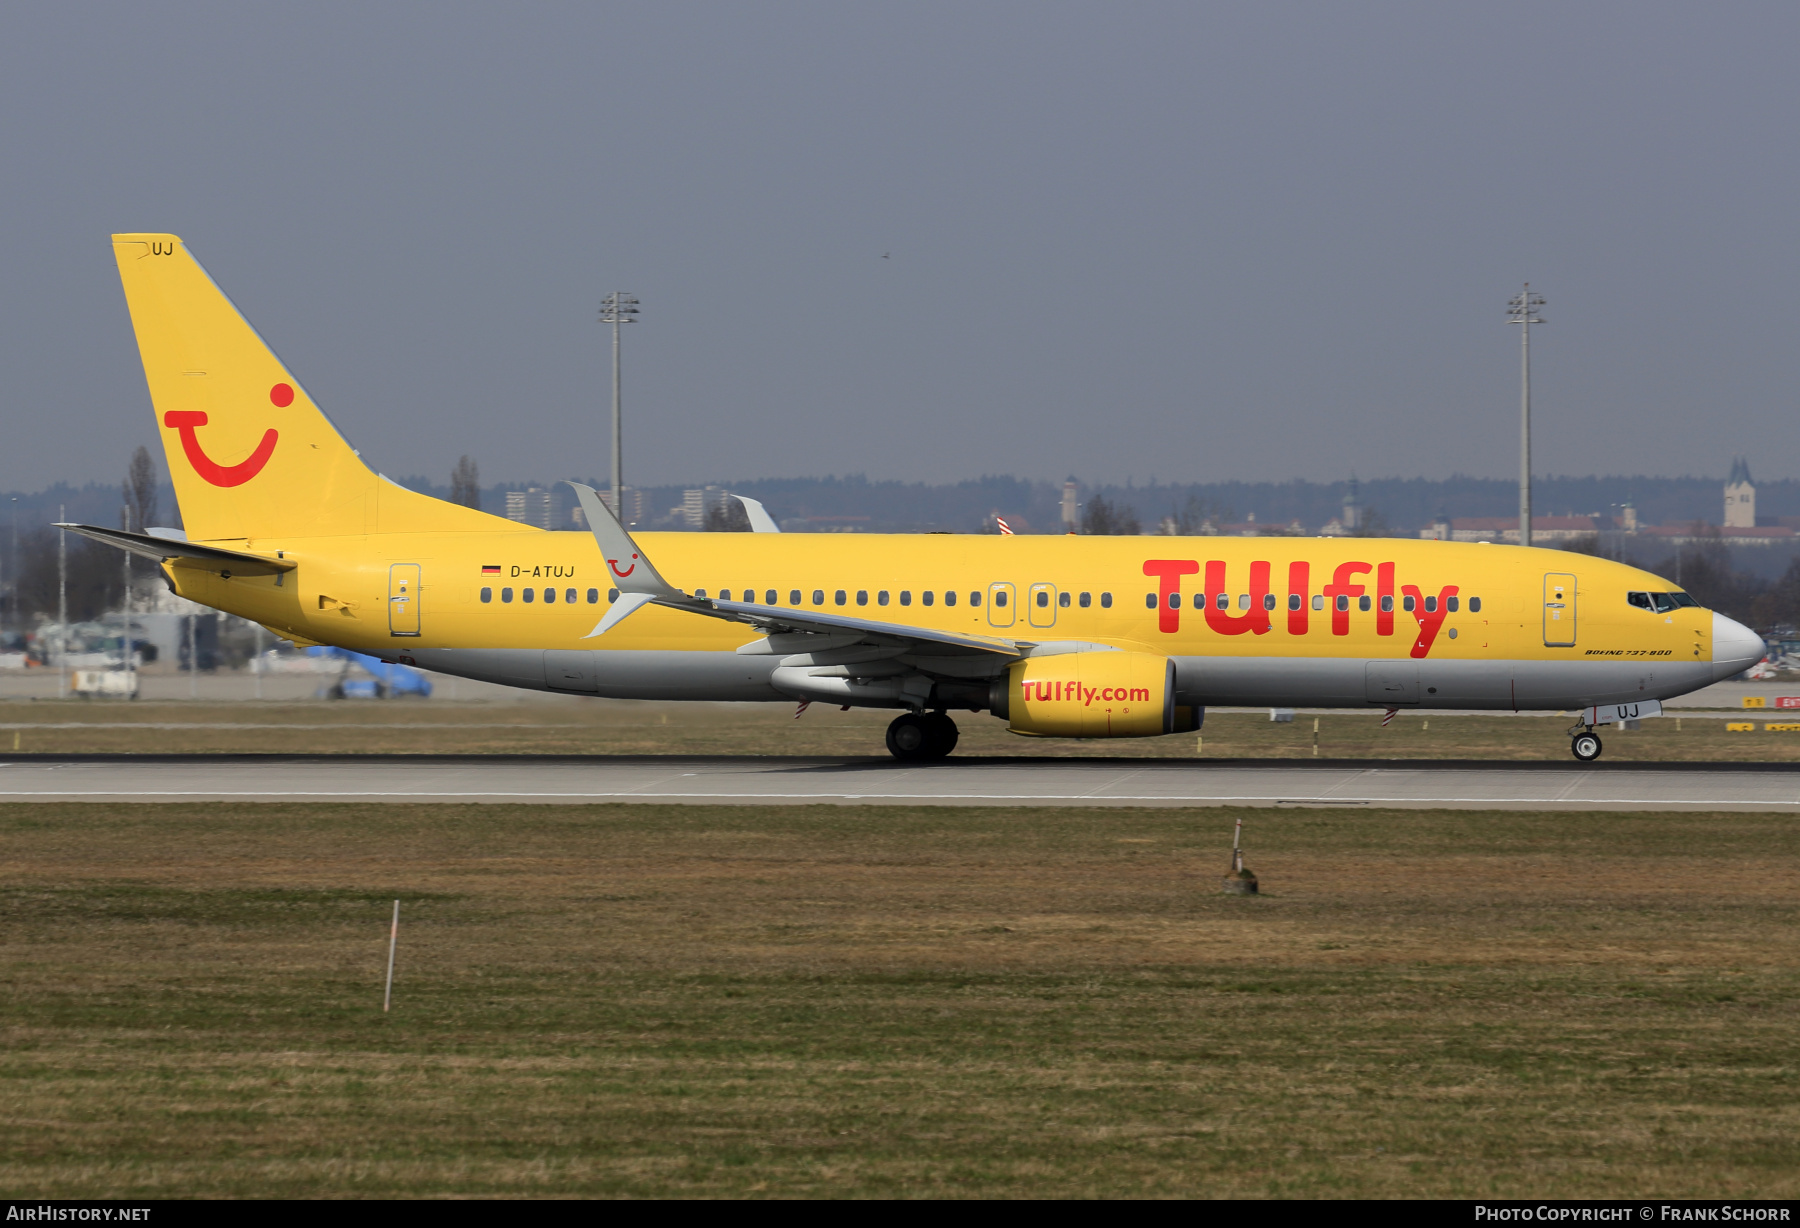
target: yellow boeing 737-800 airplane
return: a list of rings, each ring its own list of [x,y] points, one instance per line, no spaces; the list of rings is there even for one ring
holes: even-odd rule
[[[628,534],[591,489],[575,486],[594,535],[542,531],[409,491],[370,470],[174,235],[125,234],[112,239],[185,531],[63,527],[156,559],[179,595],[259,623],[295,643],[335,645],[440,672],[527,688],[618,698],[825,702],[902,710],[888,730],[888,749],[903,760],[941,758],[956,742],[951,710],[988,711],[1022,735],[1087,738],[1151,736],[1197,729],[1207,705],[1580,710],[1572,747],[1582,760],[1599,755],[1598,723],[1660,711],[1658,702],[1742,671],[1764,655],[1758,636],[1642,570],[1583,555],[1541,549],[1386,539],[896,535],[781,535],[753,503],[754,534]]]

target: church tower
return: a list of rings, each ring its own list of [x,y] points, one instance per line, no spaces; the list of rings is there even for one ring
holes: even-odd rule
[[[1734,460],[1728,481],[1724,489],[1724,528],[1754,528],[1756,523],[1755,506],[1755,491],[1745,458],[1740,457]]]

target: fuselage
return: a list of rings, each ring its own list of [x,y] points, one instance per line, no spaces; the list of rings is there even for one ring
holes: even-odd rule
[[[1050,645],[1072,642],[1164,655],[1175,661],[1179,703],[1195,705],[1415,706],[1423,708],[1554,709],[1671,698],[1741,671],[1762,656],[1762,642],[1738,624],[1692,604],[1662,579],[1619,563],[1565,551],[1402,539],[649,533],[637,537],[668,581],[690,594]],[[651,606],[598,638],[587,638],[617,591],[595,541],[585,533],[522,530],[240,540],[219,544],[294,560],[298,567],[281,577],[225,577],[176,561],[167,570],[180,594],[256,621],[283,635],[513,685],[620,697],[741,700],[793,698],[771,681],[776,662],[736,651],[760,637],[750,627]]]
[[[1208,704],[1560,709],[1666,699],[1743,670],[1763,655],[1761,640],[1646,572],[1565,551],[1393,539],[701,533],[631,535],[587,486],[574,485],[591,533],[540,531],[404,489],[371,470],[175,235],[115,234],[112,243],[186,533],[70,527],[158,560],[181,595],[261,623],[281,635],[511,685],[602,696],[707,700],[811,700],[906,709],[888,730],[893,753],[942,756],[956,740],[948,709],[989,710],[1028,736],[1129,737],[1192,730]]]

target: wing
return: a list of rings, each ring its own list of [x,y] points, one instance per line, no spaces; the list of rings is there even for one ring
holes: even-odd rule
[[[621,595],[586,638],[599,636],[648,603],[710,617],[748,624],[771,636],[822,636],[847,643],[866,642],[873,646],[929,645],[938,650],[997,654],[1011,658],[1022,657],[1032,645],[1004,638],[955,633],[817,612],[812,613],[766,605],[691,597],[667,582],[591,487],[569,481],[578,496],[591,529]]]
[[[689,596],[668,583],[592,489],[572,482],[619,590],[619,597],[586,639],[602,635],[648,604],[751,626],[764,636],[736,650],[742,655],[782,657],[770,680],[779,689],[800,698],[876,706],[980,706],[989,702],[989,688],[1015,662],[1029,655],[1071,650],[1072,646],[947,631],[836,614]]]
[[[921,648],[928,647],[937,652],[986,653],[1015,658],[1026,656],[1033,644],[1010,639],[951,632],[819,612],[815,613],[751,603],[714,600],[699,603],[712,608],[694,611],[749,624],[772,638],[797,635],[822,636],[840,640],[853,634],[857,641],[885,647],[904,645]]]

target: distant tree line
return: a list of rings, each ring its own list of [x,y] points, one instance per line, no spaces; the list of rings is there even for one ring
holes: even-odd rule
[[[1128,506],[1116,506],[1102,496],[1096,495],[1086,501],[1082,514],[1081,532],[1090,535],[1137,535],[1141,533],[1141,525],[1134,509]]]
[[[449,502],[479,510],[481,506],[481,492],[478,467],[469,455],[463,454],[452,471]]]
[[[747,511],[738,499],[727,496],[721,499],[707,510],[703,525],[704,531],[723,532],[748,532],[752,530]]]

